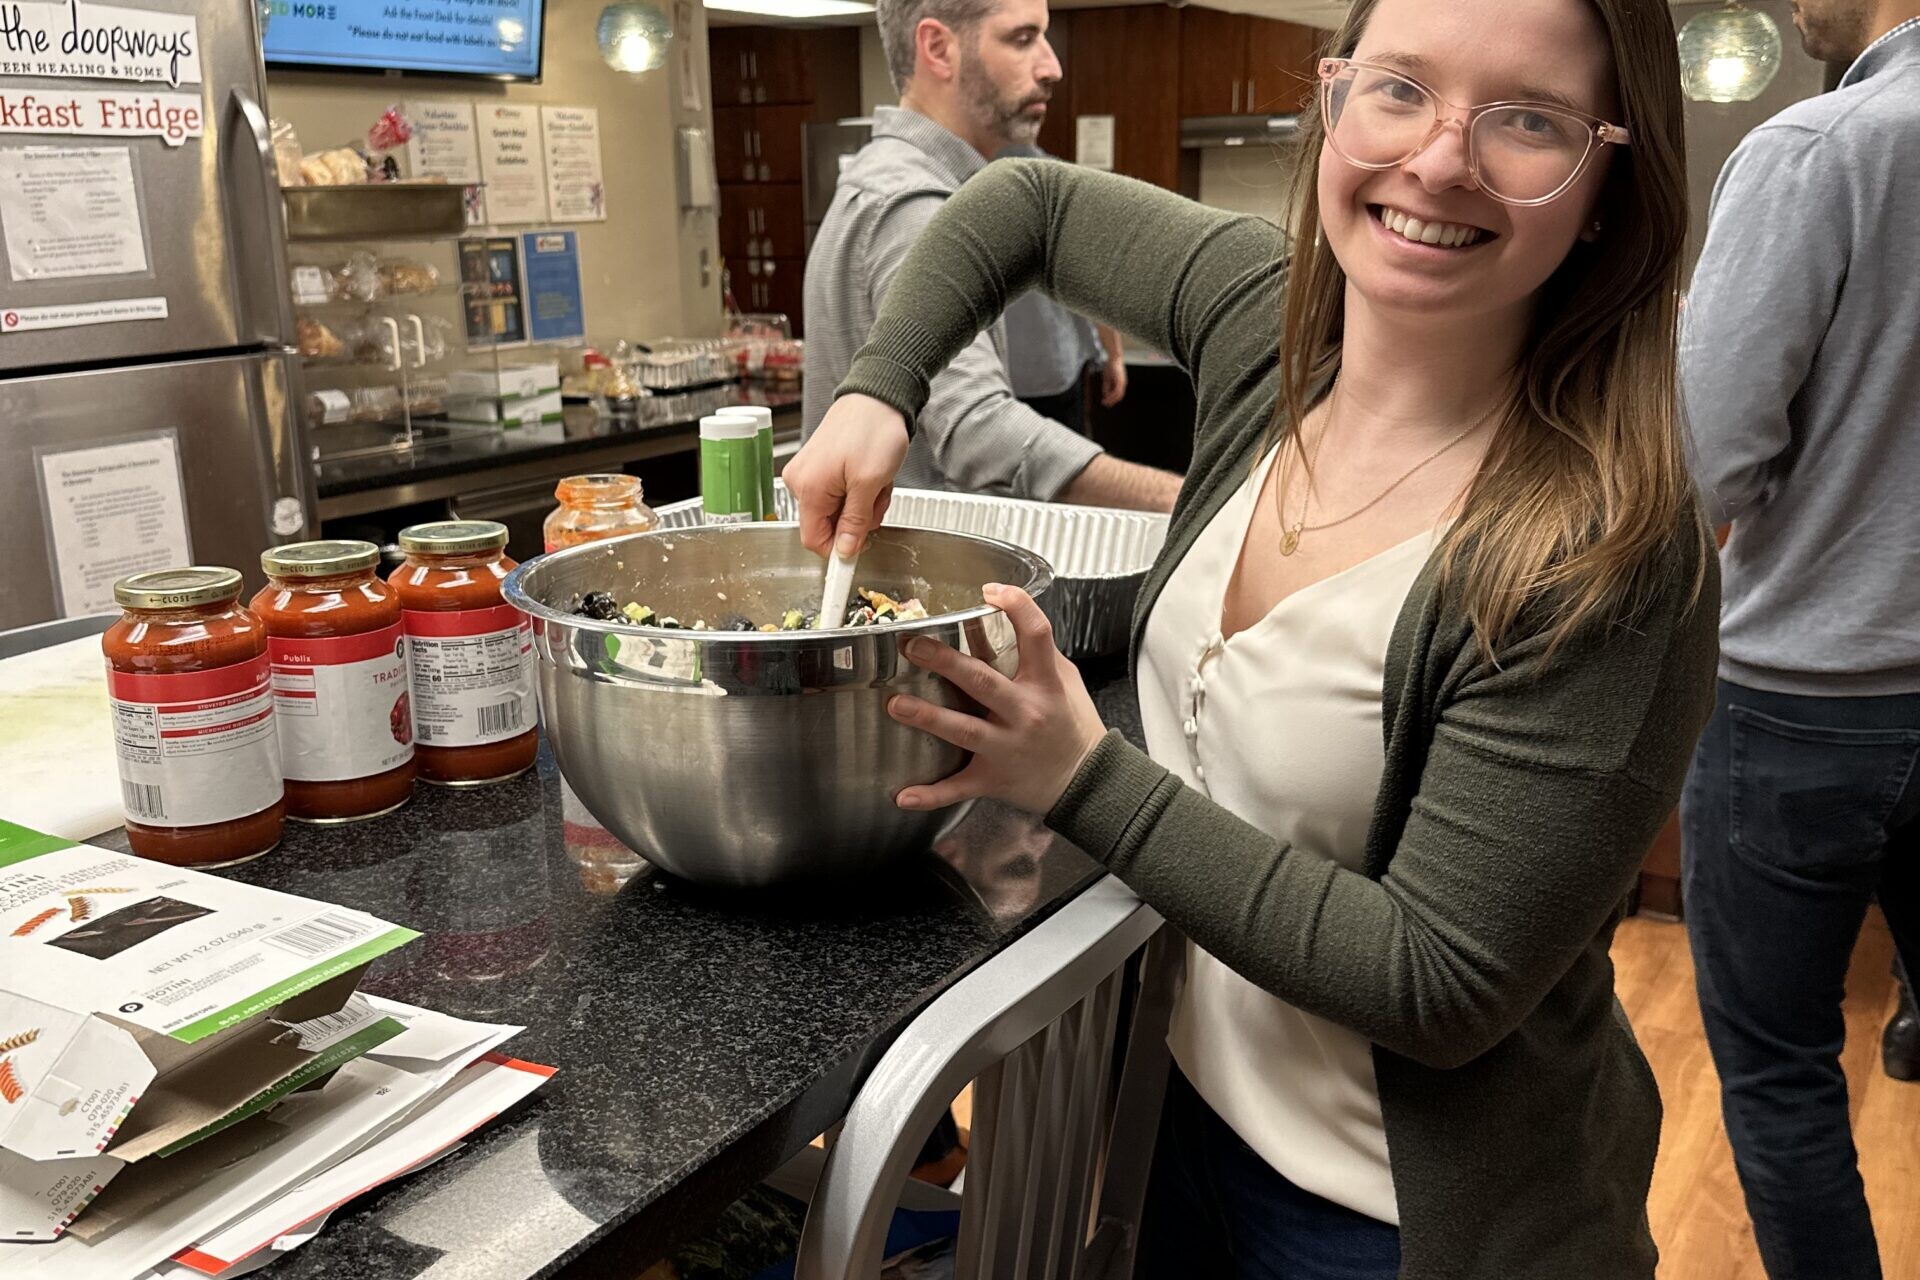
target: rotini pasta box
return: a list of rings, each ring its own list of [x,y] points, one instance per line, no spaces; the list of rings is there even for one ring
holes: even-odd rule
[[[400,1023],[351,998],[371,961],[419,935],[355,910],[44,835],[0,820],[0,1240],[45,1240],[57,1237],[120,1168],[142,1159],[171,1154],[262,1112],[289,1092],[320,1083],[336,1069],[401,1032]]]

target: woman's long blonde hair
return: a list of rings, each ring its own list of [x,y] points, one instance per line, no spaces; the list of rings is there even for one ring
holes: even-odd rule
[[[1460,590],[1483,652],[1490,658],[1514,639],[1524,610],[1529,634],[1544,629],[1551,649],[1589,618],[1632,616],[1653,584],[1645,570],[1680,528],[1705,540],[1679,426],[1676,363],[1678,294],[1688,218],[1681,85],[1674,31],[1665,0],[1591,0],[1611,41],[1620,104],[1633,144],[1617,151],[1597,209],[1605,232],[1595,243],[1579,242],[1541,291],[1512,394],[1443,552],[1445,581]],[[1326,131],[1317,101],[1303,116],[1293,194],[1292,255],[1281,346],[1282,391],[1272,442],[1298,429],[1311,397],[1339,368],[1347,277],[1321,235],[1316,181]],[[1329,56],[1351,57],[1379,0],[1356,0],[1329,48]]]

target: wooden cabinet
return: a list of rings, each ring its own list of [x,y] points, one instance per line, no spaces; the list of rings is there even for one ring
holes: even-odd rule
[[[1189,11],[1155,5],[1113,9],[1085,10],[1076,13],[1071,35],[1071,108],[1073,116],[1108,115],[1115,117],[1115,170],[1173,190],[1179,186],[1179,153],[1181,16]],[[1073,159],[1071,146],[1062,155]]]
[[[812,104],[756,107],[755,112],[755,151],[758,167],[757,181],[763,183],[798,184],[804,180],[804,137],[806,125],[816,120]]]
[[[1302,25],[1269,19],[1249,18],[1245,60],[1246,86],[1244,98],[1247,110],[1254,113],[1291,114],[1309,105],[1317,88],[1316,66],[1325,33]]]
[[[806,250],[801,191],[798,186],[726,184],[720,190],[720,250],[730,258],[804,257]]]
[[[751,312],[773,312],[788,315],[795,337],[804,336],[802,321],[805,257],[750,258],[744,265],[744,271],[738,273],[734,284],[735,300],[745,310]]]
[[[716,176],[722,184],[756,180],[757,166],[754,161],[753,133],[755,128],[755,111],[750,107],[726,107],[716,106],[713,111],[713,137]]]
[[[710,30],[715,162],[720,185],[719,219],[720,247],[728,269],[735,301],[743,310],[784,312],[800,335],[806,236],[804,220],[805,126],[850,117],[859,113],[859,31],[855,28],[795,28],[727,26]]]
[[[1198,8],[1181,10],[1180,69],[1180,109],[1183,116],[1292,113],[1309,101],[1314,90],[1314,65],[1325,33],[1293,23]]]
[[[715,106],[804,105],[835,97],[844,85],[856,102],[842,114],[851,114],[858,109],[858,32],[850,28],[818,29],[746,26],[717,26],[710,29],[709,46]]]
[[[1182,117],[1236,115],[1246,111],[1247,16],[1210,9],[1188,8],[1181,13],[1179,80],[1181,113]]]

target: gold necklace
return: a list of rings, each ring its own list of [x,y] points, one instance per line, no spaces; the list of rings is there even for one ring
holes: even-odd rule
[[[1486,414],[1411,467],[1366,503],[1343,516],[1311,527],[1305,523],[1314,491],[1312,472],[1325,439],[1333,430],[1335,412],[1338,406],[1338,379],[1331,390],[1327,420],[1310,458],[1306,458],[1308,477],[1299,517],[1291,529],[1285,527],[1284,494],[1292,454],[1283,454],[1281,474],[1275,488],[1276,513],[1282,528],[1280,551],[1283,556],[1294,555],[1303,532],[1317,532],[1343,524],[1370,510],[1417,472],[1457,446],[1491,420],[1499,407],[1498,400]]]

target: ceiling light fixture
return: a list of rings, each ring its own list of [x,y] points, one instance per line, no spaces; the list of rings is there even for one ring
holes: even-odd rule
[[[1735,2],[1691,18],[1680,30],[1678,41],[1684,91],[1691,100],[1719,103],[1744,102],[1757,98],[1775,78],[1783,56],[1780,30],[1769,16]]]
[[[871,0],[705,0],[705,9],[774,18],[799,19],[872,15],[875,7]]]
[[[665,65],[674,30],[667,18],[654,5],[623,0],[606,6],[597,23],[597,43],[604,61],[614,70],[631,74],[648,72]]]

